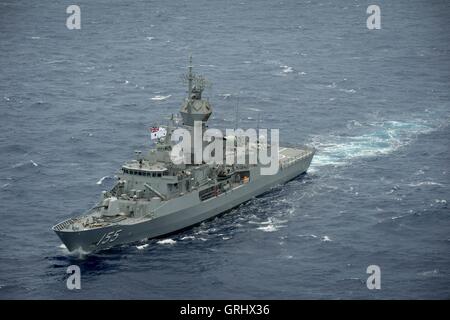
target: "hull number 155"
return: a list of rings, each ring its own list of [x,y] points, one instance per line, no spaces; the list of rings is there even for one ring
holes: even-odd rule
[[[104,245],[108,243],[111,243],[117,240],[122,230],[120,228],[119,230],[108,232],[110,233],[105,233],[99,241],[98,240],[97,246],[100,245]]]

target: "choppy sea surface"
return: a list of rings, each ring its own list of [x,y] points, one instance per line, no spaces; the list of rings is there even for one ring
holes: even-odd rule
[[[0,298],[66,298],[312,298],[327,299],[450,298],[450,50],[449,1],[377,1],[381,9],[381,30],[368,30],[366,25],[368,1],[267,1],[210,1],[75,1],[81,8],[81,30],[66,29],[66,8],[74,1],[0,1]],[[215,109],[210,125],[220,128],[234,127],[235,107],[239,99],[239,126],[254,127],[259,113],[262,127],[280,129],[282,143],[314,145],[318,150],[308,173],[209,222],[165,239],[153,240],[86,256],[68,254],[50,227],[93,206],[103,190],[110,188],[122,163],[133,156],[136,149],[145,150],[151,146],[148,128],[179,109],[186,90],[180,79],[192,52],[195,69],[213,83],[206,93]],[[66,268],[73,264],[80,265],[82,290],[66,289]],[[378,265],[381,270],[381,290],[367,290],[367,266]]]

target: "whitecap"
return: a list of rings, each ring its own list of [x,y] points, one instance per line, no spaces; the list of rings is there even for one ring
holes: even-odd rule
[[[47,64],[52,64],[63,63],[67,61],[68,60],[50,60],[44,63]],[[95,68],[94,66],[93,68]]]
[[[329,237],[325,235],[325,237],[324,235],[321,239],[321,241],[326,242],[331,242],[332,241]]]
[[[220,94],[218,95],[224,98],[222,99],[227,99],[231,97],[233,95],[229,93],[225,93],[227,94]]]
[[[435,269],[433,270],[426,271],[419,273],[419,275],[424,276],[434,276],[438,274],[439,272],[439,270]]]
[[[38,163],[37,163],[32,160],[28,161],[30,162],[20,162],[13,165],[12,168],[17,168],[27,164],[28,163],[29,163],[35,167],[39,166],[38,165]]]
[[[175,240],[168,238],[170,239],[166,239],[158,241],[157,243],[163,245],[173,245],[177,242]]]
[[[314,234],[300,234],[297,236],[302,237],[306,237],[317,238],[318,236]]]
[[[356,93],[356,90],[354,89],[340,89],[339,91],[347,93]]]
[[[145,244],[141,245],[135,247],[139,250],[142,250],[148,247],[150,245],[148,244]]]
[[[414,213],[412,212],[407,213],[409,214],[405,214],[391,217],[391,220],[395,221],[395,220],[407,217],[412,215]]]
[[[411,187],[426,186],[430,186],[434,185],[439,186],[444,186],[440,183],[439,183],[431,181],[421,181],[423,182],[411,183],[407,185]]]
[[[248,110],[258,112],[259,112],[263,110],[257,108],[251,107],[247,108],[246,109]]]
[[[285,73],[291,73],[293,72],[293,68],[289,66],[285,65],[279,66],[284,69],[283,70],[282,72]]]
[[[170,95],[165,96],[159,95],[155,95],[154,97],[150,98],[151,100],[156,101],[162,101],[166,100],[172,96]]]

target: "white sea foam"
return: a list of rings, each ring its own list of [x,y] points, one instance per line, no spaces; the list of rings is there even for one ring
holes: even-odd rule
[[[155,95],[154,97],[150,98],[151,100],[156,101],[162,101],[166,100],[172,96],[170,95],[165,96],[161,95]]]
[[[339,91],[347,93],[356,93],[356,90],[354,89],[340,89]]]
[[[317,238],[317,235],[311,234],[300,234],[297,236],[302,237],[306,237]]]
[[[291,73],[293,72],[293,68],[289,66],[285,65],[279,66],[284,69],[281,71],[284,73]]]
[[[427,186],[431,186],[435,185],[436,186],[442,186],[440,187],[444,186],[440,183],[435,182],[431,181],[423,181],[421,182],[411,183],[406,186],[408,186],[412,187]]]
[[[400,219],[411,216],[415,214],[413,210],[409,210],[408,213],[407,213],[400,215],[391,217],[390,219],[394,221],[398,219]]]
[[[165,245],[173,245],[177,242],[175,240],[168,238],[170,239],[164,239],[157,242],[158,244]]]
[[[51,64],[64,63],[68,61],[66,60],[50,60],[44,63],[47,64]]]
[[[193,236],[185,236],[180,239],[180,240],[184,241],[185,240],[193,240],[196,238]]]
[[[73,257],[77,257],[79,259],[83,259],[91,253],[89,251],[85,251],[80,248],[74,250],[70,252],[66,249],[68,248],[61,249],[64,250],[66,254]]]
[[[105,176],[103,177],[95,183],[98,185],[101,185],[105,179],[109,178],[109,176]]]
[[[419,275],[427,277],[430,276],[435,276],[439,274],[439,270],[435,269],[433,270],[426,271],[419,273]]]
[[[148,247],[150,245],[148,244],[145,244],[141,245],[135,247],[139,250],[142,250]]]
[[[258,112],[259,112],[263,110],[257,108],[251,107],[247,108],[246,109],[248,110]]]
[[[378,155],[388,154],[413,141],[418,134],[429,133],[435,129],[423,121],[418,120],[409,122],[391,121],[374,122],[363,124],[359,124],[355,130],[360,130],[364,129],[367,133],[360,135],[343,135],[313,136],[311,144],[317,149],[317,153],[313,159],[311,166],[311,171],[313,171],[318,167],[330,165],[336,166],[343,165],[356,158],[370,157]],[[349,133],[351,133],[352,128],[349,128]]]
[[[415,175],[421,175],[425,174],[425,171],[421,169],[419,169],[416,173],[415,171]]]
[[[258,230],[266,232],[273,232],[277,231],[281,228],[285,227],[284,223],[285,224],[288,220],[280,220],[276,218],[270,218],[266,221],[260,221],[262,222],[253,221],[249,221],[249,223],[251,223],[261,225],[256,229]]]
[[[231,97],[233,95],[229,93],[224,93],[226,94],[220,94],[218,95],[224,98],[222,99],[227,99]]]
[[[259,227],[256,229],[266,232],[273,232],[278,230],[278,227],[272,224],[270,224],[268,225]]]
[[[17,168],[23,166],[27,164],[30,164],[34,166],[35,167],[39,166],[37,165],[39,164],[32,160],[27,161],[29,162],[20,162],[13,165],[12,168]]]

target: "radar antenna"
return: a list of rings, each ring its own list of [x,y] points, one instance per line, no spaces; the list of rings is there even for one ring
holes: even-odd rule
[[[193,67],[192,62],[192,55],[190,55],[189,60],[188,72],[183,77],[183,81],[188,84],[188,99],[191,100],[193,96],[200,95],[201,97],[201,93],[205,90],[204,89],[210,86],[209,82],[204,76],[196,74],[192,72]]]

